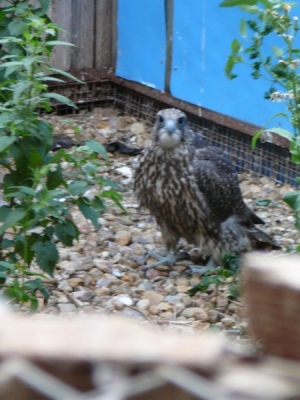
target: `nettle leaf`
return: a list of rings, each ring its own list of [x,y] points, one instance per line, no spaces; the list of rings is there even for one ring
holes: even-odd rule
[[[7,216],[4,223],[0,228],[0,235],[4,233],[7,229],[14,226],[26,216],[26,211],[22,210],[10,210],[10,212]]]
[[[100,181],[103,186],[108,186],[112,188],[113,189],[120,190],[122,189],[120,185],[119,185],[115,182],[103,177],[102,178],[101,176]]]
[[[256,5],[258,2],[258,0],[225,0],[221,2],[220,7],[228,7],[241,6],[245,6],[243,5],[249,6]]]
[[[81,195],[82,194],[87,190],[89,186],[87,182],[83,181],[73,181],[68,185],[68,189],[71,194],[75,196]]]
[[[39,2],[41,6],[42,12],[46,14],[49,9],[50,5],[50,0],[39,0]]]
[[[89,219],[93,224],[96,230],[97,228],[98,230],[99,225],[98,221],[99,215],[97,211],[90,207],[85,204],[80,204],[78,205],[79,209],[86,219]]]
[[[3,136],[1,137],[0,138],[0,152],[2,152],[4,151],[12,144],[17,140],[17,137],[15,136]]]
[[[54,171],[49,171],[47,174],[47,188],[50,190],[56,189],[58,187],[62,185],[65,185],[65,183],[62,171],[60,165],[58,165],[56,170]]]
[[[289,193],[284,196],[283,199],[290,207],[292,209],[296,212],[300,211],[300,191],[296,191],[298,192]]]
[[[56,74],[59,74],[75,81],[79,83],[84,84],[84,82],[80,80],[71,74],[66,72],[59,69],[53,68],[49,68],[49,72],[50,71]]]
[[[78,239],[79,233],[77,226],[72,222],[67,220],[60,223],[57,223],[54,228],[54,232],[57,237],[63,244],[67,246],[71,246],[73,245],[73,241],[74,239]]]
[[[10,22],[7,27],[9,31],[10,34],[14,36],[19,36],[22,34],[23,30],[26,25],[26,21],[19,20],[15,20],[11,22]]]
[[[59,254],[57,249],[55,245],[52,241],[37,241],[31,248],[34,252],[36,256],[36,261],[42,270],[52,276],[54,271],[55,266],[59,259]]]
[[[0,208],[0,222],[4,222],[6,219],[8,215],[11,211],[11,209],[7,206],[3,206],[1,207]]]
[[[85,145],[93,151],[102,156],[105,160],[109,160],[109,159],[108,155],[105,149],[102,144],[97,141],[93,140],[87,140],[85,143]]]
[[[46,98],[53,99],[66,105],[74,108],[78,108],[77,107],[71,100],[64,96],[60,94],[54,93],[43,93],[42,96]]]

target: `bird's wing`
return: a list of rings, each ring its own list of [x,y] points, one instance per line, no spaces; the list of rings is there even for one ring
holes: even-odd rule
[[[237,173],[231,161],[229,156],[220,149],[212,146],[196,150],[195,155],[193,159],[197,184],[199,189],[204,196],[208,205],[213,218],[220,223],[224,222],[228,218],[235,215],[246,225],[251,225],[251,218],[243,199],[239,186]]]

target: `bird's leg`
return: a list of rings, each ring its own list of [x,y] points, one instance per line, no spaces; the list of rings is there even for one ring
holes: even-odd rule
[[[162,256],[156,253],[150,252],[148,252],[147,257],[147,258],[152,257],[156,258],[158,261],[146,265],[145,270],[147,270],[156,267],[160,265],[166,265],[170,267],[172,267],[176,262],[187,258],[188,257],[187,253],[183,252],[181,252],[175,253],[175,251],[172,247],[172,250],[171,248],[166,256]]]
[[[189,267],[192,273],[197,273],[201,275],[209,271],[216,271],[220,269],[221,267],[217,265],[212,256],[209,259],[209,260],[205,266],[191,265]]]

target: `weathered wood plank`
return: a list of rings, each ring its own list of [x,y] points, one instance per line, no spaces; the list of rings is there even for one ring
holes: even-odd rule
[[[78,47],[73,48],[71,55],[71,67],[79,69],[84,68],[94,68],[94,17],[95,7],[94,0],[72,0],[72,43]]]
[[[95,19],[95,69],[106,70],[114,69],[115,65],[116,55],[116,18],[117,0],[96,0]]]
[[[72,42],[71,29],[72,31],[72,0],[53,0],[51,9],[50,10],[50,18],[58,25],[68,32],[59,32],[59,40],[68,42]],[[69,46],[56,46],[53,51],[51,59],[51,63],[54,68],[58,68],[62,70],[66,71],[70,70],[71,66],[71,55],[73,48]]]

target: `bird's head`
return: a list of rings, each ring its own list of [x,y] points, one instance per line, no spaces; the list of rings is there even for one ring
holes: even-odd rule
[[[185,136],[188,129],[188,123],[186,115],[178,109],[173,108],[161,110],[157,114],[156,121],[154,126],[153,135],[153,140],[161,147],[166,150],[171,150],[173,149],[185,141]]]

